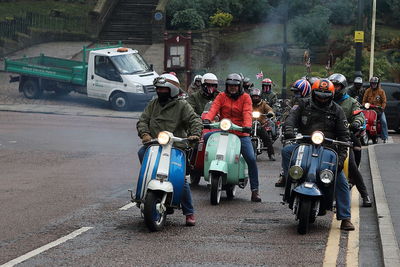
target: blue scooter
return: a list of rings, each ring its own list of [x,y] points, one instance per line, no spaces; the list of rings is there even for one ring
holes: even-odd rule
[[[290,141],[311,141],[311,143],[302,143],[294,149],[290,161],[287,181],[283,200],[289,204],[289,208],[293,210],[295,217],[299,222],[297,230],[299,234],[306,234],[309,228],[309,224],[314,222],[317,216],[325,215],[327,210],[332,210],[334,198],[335,182],[337,175],[338,156],[334,150],[323,145],[327,143],[349,147],[352,146],[348,143],[327,138],[325,138],[322,132],[316,131],[310,136],[299,135]]]
[[[186,155],[184,151],[172,146],[174,142],[184,142],[188,139],[175,137],[171,132],[164,131],[159,133],[158,138],[151,141],[152,145],[147,148],[141,167],[135,197],[131,194],[132,202],[136,202],[142,213],[146,225],[150,231],[158,231],[163,229],[165,223],[167,214],[173,213],[173,209],[180,208],[181,198],[185,180],[186,170]]]

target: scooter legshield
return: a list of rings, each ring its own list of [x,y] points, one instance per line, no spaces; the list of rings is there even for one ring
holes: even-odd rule
[[[248,177],[248,167],[240,153],[241,146],[241,142],[238,136],[234,134],[226,132],[216,132],[210,136],[207,142],[206,149],[204,165],[204,177],[206,181],[209,181],[209,173],[212,171],[221,171],[216,162],[224,161],[226,165],[223,166],[223,170],[227,170],[227,184],[237,184],[239,181],[239,179],[244,179]],[[216,169],[212,168],[216,167]]]
[[[315,170],[313,170],[318,176],[320,171],[327,169],[332,171],[336,176],[337,162],[337,153],[333,150],[329,148],[321,146],[318,147],[313,150],[313,145],[309,144],[301,144],[295,148],[292,154],[290,163],[289,167],[296,165],[301,167],[304,171],[303,175],[310,175],[309,170],[311,166],[315,166]],[[314,164],[311,164],[313,160],[317,160]]]
[[[150,180],[156,178],[157,171],[160,161],[162,149],[162,146],[158,145],[154,145],[148,147],[144,156],[143,162],[140,171],[137,185],[136,194],[136,200],[141,201],[145,196],[147,190],[147,186]],[[172,184],[174,189],[172,203],[170,203],[174,206],[178,206],[182,195],[183,185],[185,180],[186,168],[186,157],[185,153],[181,150],[176,148],[172,148],[171,151],[168,179]]]

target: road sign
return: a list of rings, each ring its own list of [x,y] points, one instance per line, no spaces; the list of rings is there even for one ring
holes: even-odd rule
[[[362,31],[355,31],[354,37],[354,41],[357,42],[361,43],[364,42],[364,32]]]

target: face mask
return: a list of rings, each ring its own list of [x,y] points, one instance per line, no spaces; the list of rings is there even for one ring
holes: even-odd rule
[[[158,101],[161,103],[164,103],[168,101],[170,97],[170,93],[168,92],[157,92],[158,97]]]
[[[256,98],[252,97],[252,100],[253,104],[257,104],[261,102],[261,98],[257,97]]]

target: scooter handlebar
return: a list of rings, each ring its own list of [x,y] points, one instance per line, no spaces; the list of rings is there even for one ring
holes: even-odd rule
[[[324,137],[324,142],[332,143],[332,144],[345,146],[348,147],[353,147],[353,145],[351,142],[347,142],[336,140],[329,138]],[[311,140],[311,135],[304,135],[298,134],[295,138],[287,139],[285,139],[285,141],[290,142],[306,139]]]

